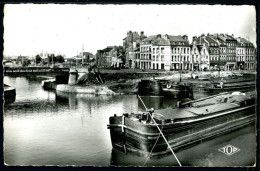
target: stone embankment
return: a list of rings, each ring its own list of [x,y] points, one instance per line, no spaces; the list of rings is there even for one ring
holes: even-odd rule
[[[191,78],[212,77],[227,77],[230,75],[235,74],[248,73],[252,73],[252,71],[223,71],[219,72],[217,71],[213,72],[207,71],[209,72],[200,72],[182,71],[182,74],[178,71],[173,71],[169,72],[165,72],[151,73],[144,72],[144,73],[140,72],[136,73],[103,73],[100,75],[104,81],[104,83],[100,83],[96,78],[96,75],[92,73],[87,73],[81,76],[79,80],[77,81],[75,85],[63,84],[58,84],[55,89],[58,91],[76,93],[100,94],[106,94],[110,95],[119,94],[133,94],[137,93],[138,83],[142,79],[157,79],[174,80],[178,80],[182,77],[182,80]]]
[[[91,85],[93,86],[84,86],[74,85],[62,84],[58,84],[56,90],[59,91],[71,93],[78,93],[95,94],[100,95],[104,94],[109,95],[114,95],[115,93],[115,92],[111,90],[106,86],[100,86],[102,85],[95,86]]]

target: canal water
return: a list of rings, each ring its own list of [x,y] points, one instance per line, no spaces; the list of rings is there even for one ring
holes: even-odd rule
[[[85,166],[109,166],[113,165],[120,166],[177,166],[178,164],[173,156],[169,156],[159,159],[147,159],[120,152],[112,149],[109,129],[106,128],[109,121],[109,117],[113,115],[144,110],[142,104],[138,99],[136,95],[124,95],[108,96],[104,95],[72,94],[53,91],[47,91],[42,89],[41,84],[42,79],[35,77],[4,77],[4,83],[16,88],[16,101],[13,103],[4,107],[4,160],[7,165],[34,165],[40,166],[47,165],[64,166],[68,165]],[[195,146],[183,150],[176,153],[177,157],[184,166],[251,166],[255,164],[256,148],[256,137],[254,124],[236,131],[201,143]],[[144,102],[148,108],[152,107],[156,109],[170,107],[176,104],[175,100],[168,99],[161,97],[143,97]],[[230,144],[240,149],[240,151],[230,156],[224,154],[218,151],[218,149]]]

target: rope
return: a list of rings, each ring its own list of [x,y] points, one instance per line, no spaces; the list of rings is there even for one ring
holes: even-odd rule
[[[182,166],[177,157],[173,151],[171,147],[166,139],[164,135],[158,126],[158,125],[153,118],[150,113],[149,111],[148,113],[155,124],[160,133],[164,139],[166,143],[170,149],[173,155],[177,161],[180,166]],[[147,110],[148,110],[146,106],[139,95],[138,96],[139,98],[146,109]]]
[[[145,166],[145,165],[150,157],[150,155],[151,155],[154,148],[158,141],[161,134],[158,135],[160,136],[158,136],[156,141],[151,150],[151,151],[148,156],[146,160],[147,161],[145,161],[143,166]]]

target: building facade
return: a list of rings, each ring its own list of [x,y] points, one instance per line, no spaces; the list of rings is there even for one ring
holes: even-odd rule
[[[240,37],[238,37],[237,40],[236,55],[236,60],[238,68],[238,69],[243,70],[243,69],[248,70],[254,70],[256,67],[256,53],[255,49],[254,44],[245,39]]]
[[[140,68],[144,69],[167,70],[172,70],[187,69],[191,66],[189,65],[190,55],[190,48],[187,36],[179,36],[165,35],[157,34],[159,35],[150,36],[144,39],[140,44]]]
[[[124,65],[129,68],[149,69],[160,70],[230,70],[239,69],[254,70],[256,67],[256,50],[253,43],[243,38],[235,38],[234,35],[222,34],[224,33],[216,34],[209,34],[205,35],[203,34],[198,37],[194,36],[190,45],[189,43],[188,36],[184,35],[183,36],[163,35],[159,34],[150,36],[148,37],[144,36],[144,32],[141,32],[140,35],[136,32],[129,31],[126,38],[123,39],[123,47],[110,47],[98,51],[97,56],[101,59],[99,63],[104,67],[116,67]]]
[[[123,56],[125,60],[125,66],[130,68],[134,68],[136,66],[136,62],[135,55],[137,51],[135,50],[138,48],[139,48],[141,40],[142,40],[147,37],[145,36],[143,31],[139,33],[130,31],[128,32],[127,33],[127,38],[126,36],[123,40],[123,48],[124,54]]]

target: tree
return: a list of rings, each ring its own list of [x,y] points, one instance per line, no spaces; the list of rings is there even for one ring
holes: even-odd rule
[[[31,64],[31,61],[28,59],[24,59],[23,63],[22,64],[23,67],[27,66]]]
[[[43,59],[39,56],[41,55],[36,55],[35,59],[36,57],[36,64],[39,64],[42,60]]]
[[[55,57],[57,61],[57,62],[62,63],[65,61],[63,56],[61,55],[59,55]]]

